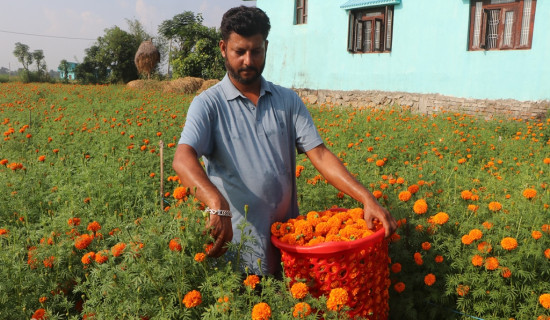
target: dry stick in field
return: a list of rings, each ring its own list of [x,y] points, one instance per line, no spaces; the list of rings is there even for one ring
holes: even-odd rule
[[[164,210],[164,204],[163,206],[164,198],[164,190],[163,192],[164,187],[163,183],[164,179],[164,167],[163,162],[164,164],[163,157],[163,153],[164,145],[163,140],[159,140],[160,154],[160,202],[161,212],[165,211]]]

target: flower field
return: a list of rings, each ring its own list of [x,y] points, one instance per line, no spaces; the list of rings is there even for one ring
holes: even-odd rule
[[[192,96],[133,90],[122,86],[92,86],[4,83],[0,84],[0,190],[0,319],[321,319],[345,319],[349,292],[335,287],[328,296],[313,298],[304,282],[291,283],[270,276],[260,277],[236,271],[253,240],[244,237],[243,242],[232,244],[227,257],[214,259],[206,255],[208,239],[200,203],[181,187],[170,165]],[[389,299],[390,319],[550,319],[550,120],[493,119],[485,120],[458,113],[441,112],[435,115],[418,115],[398,106],[383,110],[340,108],[324,105],[308,106],[326,144],[400,222],[398,230],[389,241]],[[299,155],[296,171],[299,204],[303,214],[333,207],[356,208],[358,203],[329,186],[303,155]]]

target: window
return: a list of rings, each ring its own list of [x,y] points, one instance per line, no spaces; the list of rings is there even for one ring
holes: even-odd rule
[[[295,12],[296,16],[296,24],[306,24],[307,22],[307,0],[295,0],[296,8]]]
[[[530,49],[532,43],[533,27],[535,14],[536,0],[471,0],[470,39],[469,50],[495,50],[518,49]]]
[[[366,9],[352,10],[349,13],[348,46],[348,51],[354,53],[390,52],[392,42],[393,6],[386,6]]]

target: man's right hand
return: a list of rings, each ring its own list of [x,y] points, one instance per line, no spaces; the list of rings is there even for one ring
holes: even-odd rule
[[[207,252],[207,255],[213,257],[218,257],[222,255],[228,250],[227,243],[232,241],[233,236],[233,232],[231,218],[229,217],[210,214],[208,223],[206,225],[207,230],[209,230],[214,240],[212,248]]]

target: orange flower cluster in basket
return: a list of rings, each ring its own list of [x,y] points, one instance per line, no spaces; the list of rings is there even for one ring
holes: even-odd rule
[[[318,212],[316,211],[309,211],[306,216],[301,215],[294,219],[290,219],[286,222],[276,222],[271,225],[271,233],[281,241],[292,245],[311,246],[325,242],[351,241],[367,237],[371,235],[382,227],[381,223],[375,223],[375,230],[368,229],[366,221],[363,218],[363,210],[360,208],[348,209],[350,210],[340,211],[327,210]]]

